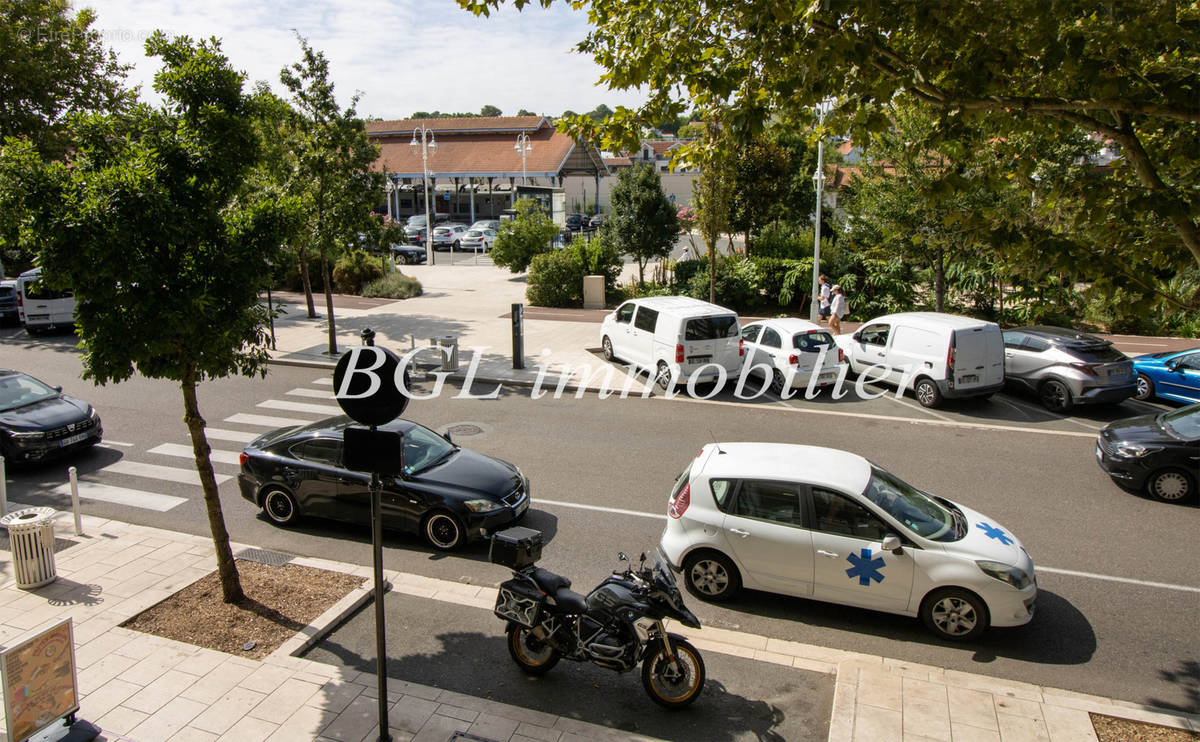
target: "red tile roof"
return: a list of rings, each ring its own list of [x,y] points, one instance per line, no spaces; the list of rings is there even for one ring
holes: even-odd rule
[[[413,129],[422,126],[436,132],[454,132],[458,133],[477,132],[530,132],[545,127],[552,126],[544,116],[515,116],[511,117],[467,117],[373,121],[365,122],[368,135],[387,132],[412,133]]]

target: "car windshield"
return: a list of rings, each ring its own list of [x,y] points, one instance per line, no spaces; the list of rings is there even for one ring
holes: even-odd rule
[[[58,396],[58,392],[54,389],[33,378],[22,374],[0,378],[0,412],[12,410],[21,407],[46,399]]]
[[[915,488],[880,468],[872,466],[872,475],[863,495],[913,532],[924,538],[936,541],[954,541],[961,537],[955,527],[955,514],[940,504],[931,496]]]
[[[415,475],[436,465],[447,459],[458,449],[443,437],[428,429],[415,424],[411,429],[405,432],[403,437],[404,453],[404,469],[406,474]]]
[[[793,336],[793,348],[805,352],[818,352],[822,347],[831,348],[835,345],[832,337],[829,333],[822,331],[810,331],[803,333],[798,333]]]
[[[1181,438],[1189,440],[1200,438],[1200,404],[1194,404],[1162,414],[1161,424],[1167,431]]]

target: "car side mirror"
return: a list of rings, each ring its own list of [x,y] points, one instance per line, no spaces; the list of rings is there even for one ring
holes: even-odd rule
[[[451,437],[451,435],[449,431],[447,431],[442,434],[442,436],[447,442],[452,444],[453,446],[453,441]]]
[[[54,387],[54,391],[61,393],[63,389],[61,385],[59,385]]]
[[[852,338],[856,341],[861,342],[862,336],[862,335],[861,331],[856,331],[852,336]]]
[[[902,543],[898,535],[888,533],[883,539],[881,545],[881,549],[884,551],[889,551],[896,554],[902,553]]]
[[[1165,363],[1165,368],[1169,371],[1173,372],[1177,372],[1179,369],[1180,364],[1179,364],[1178,360],[1170,360]]]

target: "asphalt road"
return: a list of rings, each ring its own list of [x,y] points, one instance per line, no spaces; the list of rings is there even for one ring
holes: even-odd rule
[[[1038,566],[1041,591],[1036,619],[1026,627],[993,631],[971,645],[953,645],[933,639],[916,620],[754,592],[725,607],[689,601],[704,624],[1200,712],[1200,646],[1194,634],[1200,599],[1200,557],[1194,548],[1200,508],[1160,504],[1119,490],[1095,464],[1094,433],[1107,421],[1154,408],[1135,402],[1065,418],[1041,411],[1032,400],[1003,395],[930,412],[905,398],[739,402],[728,395],[716,400],[597,397],[531,400],[528,389],[509,388],[497,400],[439,399],[412,403],[410,416],[434,428],[469,422],[482,432],[455,442],[518,463],[531,478],[535,503],[527,522],[547,535],[542,566],[569,575],[579,587],[595,584],[616,564],[616,550],[634,554],[657,544],[671,482],[699,448],[713,439],[781,441],[827,445],[860,453],[923,488],[983,511],[1024,540]],[[24,369],[96,404],[104,419],[106,445],[74,460],[8,473],[10,500],[68,509],[67,495],[49,492],[66,481],[66,465],[77,465],[81,479],[183,500],[164,511],[85,498],[86,513],[201,534],[208,532],[198,486],[172,480],[190,465],[179,390],[174,384],[140,379],[99,389],[78,378],[80,366],[70,337],[29,339],[0,338],[3,365]],[[265,379],[227,379],[202,384],[199,403],[210,428],[246,436],[266,429],[235,417],[249,414],[311,420],[324,415],[318,405],[332,405],[325,371],[275,366]],[[289,530],[272,527],[238,494],[231,478],[220,485],[226,520],[234,541],[286,552],[366,564],[370,562],[369,535],[358,530],[317,521]],[[488,586],[508,578],[507,570],[487,562],[486,546],[478,544],[455,556],[435,555],[414,538],[396,534],[387,536],[387,567]],[[238,441],[212,439],[219,474],[235,475]],[[728,686],[752,688],[755,669],[731,664]],[[441,620],[438,606],[418,603],[414,610],[433,625]]]

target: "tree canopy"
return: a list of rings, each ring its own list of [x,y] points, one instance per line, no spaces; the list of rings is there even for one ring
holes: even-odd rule
[[[521,198],[514,205],[516,213],[513,219],[501,222],[491,254],[494,265],[508,267],[513,274],[526,271],[535,256],[550,251],[549,243],[557,232],[555,225],[543,211],[534,198]]]
[[[605,220],[601,228],[606,240],[621,253],[633,256],[639,265],[639,282],[644,283],[644,267],[650,259],[668,257],[679,231],[676,210],[663,191],[661,177],[652,165],[636,165],[620,172],[610,194],[611,215]]]

